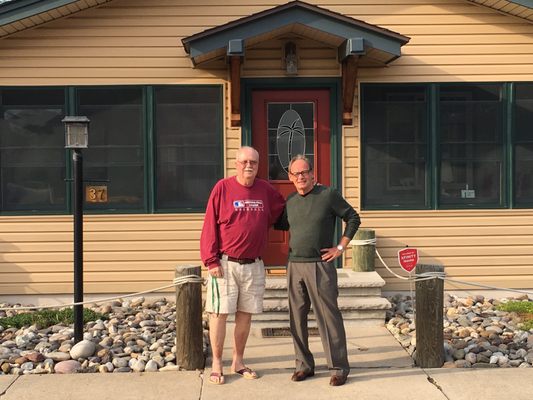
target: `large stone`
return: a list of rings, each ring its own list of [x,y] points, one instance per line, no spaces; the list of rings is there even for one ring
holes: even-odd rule
[[[45,358],[42,353],[34,352],[32,353],[30,353],[25,356],[28,360],[34,362],[34,363],[38,363],[41,362],[45,360]]]
[[[68,360],[66,361],[62,361],[56,364],[55,367],[55,372],[59,374],[67,374],[76,373],[80,371],[81,369],[81,365],[78,361],[74,360]]]
[[[88,340],[82,340],[73,346],[70,351],[70,355],[72,359],[76,360],[82,358],[87,358],[91,356],[95,353],[96,347],[92,341]]]
[[[51,352],[46,354],[46,357],[51,359],[56,362],[67,361],[65,360],[70,360],[70,354],[61,352]]]

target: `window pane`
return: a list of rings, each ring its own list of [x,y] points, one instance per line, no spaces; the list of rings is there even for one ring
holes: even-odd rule
[[[61,211],[66,210],[64,127],[61,121],[65,115],[64,108],[65,101],[63,89],[23,88],[25,89],[0,89],[0,137],[1,211]]]
[[[157,161],[157,193],[156,206],[158,210],[171,209],[204,208],[213,185],[222,177],[222,118],[221,87],[182,86],[180,87],[156,87],[155,92],[155,114]]]
[[[514,113],[515,118],[514,125],[514,152],[515,156],[514,175],[514,183],[515,205],[533,205],[533,123],[533,84],[516,84],[516,93]]]
[[[439,200],[441,205],[466,205],[501,204],[501,197],[503,173],[503,135],[501,85],[495,84],[474,85],[440,86],[439,98],[440,178]]]
[[[108,203],[85,203],[86,210],[102,209],[139,209],[144,207],[144,154],[142,89],[137,87],[110,87],[108,88],[81,88],[77,90],[78,115],[86,116],[90,119],[89,132],[89,148],[83,151],[84,161],[84,180],[91,185],[108,185]]]
[[[298,154],[302,154],[308,157],[309,160],[314,160],[314,128],[315,124],[314,109],[314,103],[308,102],[304,103],[267,103],[268,135],[269,180],[288,180],[288,166],[291,159]]]
[[[364,181],[363,200],[363,208],[383,207],[395,207],[424,208],[427,204],[426,195],[427,103],[426,89],[422,86],[373,86],[363,86],[362,93],[363,115],[362,120],[364,148],[363,153],[364,161],[362,175]]]

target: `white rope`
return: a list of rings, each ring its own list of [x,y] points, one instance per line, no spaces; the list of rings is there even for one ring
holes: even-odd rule
[[[368,245],[375,245],[376,243],[376,238],[370,238],[372,239],[368,239],[360,240],[352,239],[349,244],[352,245],[357,245],[361,246]]]
[[[385,262],[381,256],[377,248],[376,247],[375,251],[379,259],[383,265],[391,274],[400,279],[404,280],[408,280],[414,282],[429,280],[441,277],[439,273],[431,273],[415,274],[414,278],[410,275],[407,277],[396,274]],[[350,244],[359,246],[370,245],[376,245],[378,239],[374,238],[369,239],[359,240],[354,239],[350,241]]]
[[[77,302],[58,305],[34,306],[8,307],[4,308],[0,308],[0,311],[17,310],[15,311],[44,309],[50,309],[67,307],[104,302],[124,298],[133,297],[148,293],[155,292],[175,286],[182,285],[186,283],[198,283],[205,284],[205,280],[197,275],[185,275],[187,276],[178,277],[173,279],[173,283],[171,284],[156,288],[138,292],[129,294],[115,296],[115,297],[102,298],[98,299],[81,302]]]
[[[398,278],[404,280],[408,280],[413,278],[410,277],[405,277],[397,274],[389,268],[387,264],[385,263],[378,250],[376,248],[376,253],[379,259],[383,265],[390,273]]]
[[[439,277],[437,278],[442,279],[445,281],[449,281],[451,282],[464,284],[477,287],[480,287],[493,290],[507,291],[521,293],[531,295],[533,295],[533,292],[524,290],[498,287],[486,285],[478,283],[459,280],[446,277]]]

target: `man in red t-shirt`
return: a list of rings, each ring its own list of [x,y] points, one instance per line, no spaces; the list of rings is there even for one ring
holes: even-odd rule
[[[235,314],[234,346],[231,370],[247,379],[257,379],[257,373],[244,364],[243,355],[251,324],[251,316],[255,313],[261,313],[265,286],[265,272],[261,256],[267,242],[268,229],[282,213],[285,202],[282,196],[267,181],[257,178],[259,155],[255,149],[246,146],[238,149],[236,161],[236,176],[220,180],[213,188],[208,203],[200,241],[201,257],[209,271],[206,306],[206,311],[210,313],[210,338],[213,356],[212,369],[209,380],[213,384],[224,384],[222,356],[228,314]]]

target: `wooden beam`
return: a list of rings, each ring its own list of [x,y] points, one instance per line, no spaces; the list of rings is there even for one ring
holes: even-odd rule
[[[354,98],[356,81],[357,77],[357,71],[359,56],[355,55],[351,55],[342,60],[342,89],[343,109],[342,120],[343,125],[350,125],[354,122],[352,117]]]
[[[230,96],[231,100],[231,126],[235,127],[239,127],[241,124],[240,101],[240,94],[241,90],[240,86],[241,68],[242,56],[230,56],[230,66],[231,92]]]

